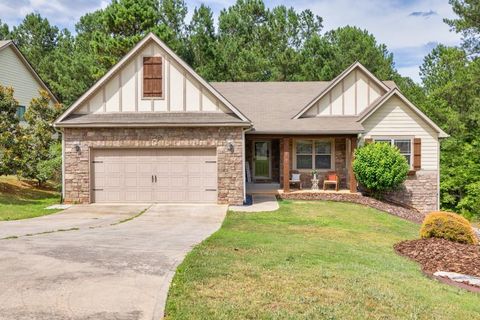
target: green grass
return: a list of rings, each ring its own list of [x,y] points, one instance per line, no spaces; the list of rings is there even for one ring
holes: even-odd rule
[[[54,213],[60,210],[46,210],[45,208],[49,206],[60,202],[60,198],[59,193],[48,188],[41,189],[34,186],[33,184],[18,180],[16,177],[6,176],[0,178],[0,221],[24,219],[36,217]]]
[[[472,293],[431,280],[421,273],[419,265],[395,254],[392,246],[399,241],[418,237],[418,225],[373,209],[353,204],[329,202],[298,202],[282,201],[279,211],[249,214],[229,212],[220,230],[195,248],[178,268],[169,292],[166,309],[167,319],[470,319],[477,318],[480,313],[480,295]]]

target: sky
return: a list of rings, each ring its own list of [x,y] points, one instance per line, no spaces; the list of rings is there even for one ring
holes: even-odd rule
[[[447,0],[301,0],[297,1],[277,0],[264,0],[267,6],[272,7],[281,4],[294,7],[297,11],[309,9],[324,19],[324,31],[347,25],[353,25],[367,30],[375,36],[378,42],[386,44],[389,51],[394,53],[395,67],[402,75],[410,77],[419,83],[419,67],[422,63],[424,56],[430,52],[433,47],[440,43],[447,45],[458,45],[461,39],[459,35],[450,31],[448,26],[443,22],[443,18],[451,18],[455,16]],[[105,0],[0,0],[0,19],[10,26],[18,25],[26,14],[33,12],[37,12],[48,19],[51,23],[74,31],[74,25],[83,14],[105,7],[111,1]],[[195,7],[203,3],[211,7],[216,17],[222,9],[234,4],[235,0],[217,0],[191,1],[185,0],[189,8],[189,18]]]

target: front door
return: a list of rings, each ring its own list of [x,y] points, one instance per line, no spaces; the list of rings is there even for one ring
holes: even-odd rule
[[[262,179],[269,178],[271,177],[270,171],[271,149],[271,145],[270,141],[254,141],[254,177]]]

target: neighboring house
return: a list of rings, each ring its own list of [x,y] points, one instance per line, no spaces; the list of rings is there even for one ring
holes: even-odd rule
[[[0,85],[7,87],[13,87],[14,91],[14,98],[18,101],[19,105],[17,112],[18,117],[22,121],[25,112],[33,98],[39,97],[39,90],[45,90],[50,94],[52,103],[58,103],[57,99],[41,79],[30,64],[22,54],[13,41],[8,40],[6,41],[0,41]]]
[[[241,204],[244,200],[248,178],[249,186],[262,183],[276,183],[288,193],[291,170],[299,170],[305,186],[309,187],[312,168],[316,168],[322,177],[327,171],[336,171],[340,178],[341,188],[357,192],[357,184],[351,168],[352,156],[356,147],[368,140],[387,140],[398,147],[410,163],[411,172],[403,190],[391,194],[396,200],[424,211],[438,208],[439,173],[439,139],[448,136],[403,96],[392,81],[380,81],[360,64],[356,62],[331,82],[251,82],[209,83],[204,80],[153,34],[149,34],[103,77],[71,106],[54,124],[64,131],[64,197],[66,202],[88,203],[95,202],[199,202]]]

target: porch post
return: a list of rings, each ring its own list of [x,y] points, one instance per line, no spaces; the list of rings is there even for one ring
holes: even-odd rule
[[[283,141],[283,188],[284,192],[289,192],[290,188],[290,182],[289,184],[290,178],[290,157],[289,138],[284,138]]]
[[[351,193],[356,193],[357,191],[357,183],[353,169],[354,153],[357,146],[357,138],[355,135],[354,137],[350,137],[350,165],[348,169],[349,171],[349,188]]]

